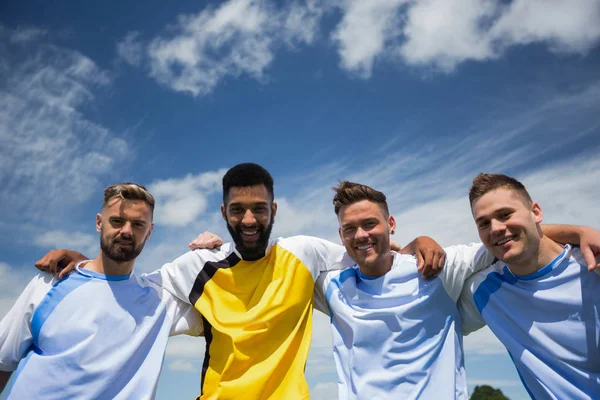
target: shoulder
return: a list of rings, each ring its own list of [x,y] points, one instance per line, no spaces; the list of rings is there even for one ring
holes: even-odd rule
[[[346,251],[343,246],[334,243],[320,238],[302,235],[289,237],[276,239],[274,243],[283,248],[293,253],[304,261],[310,261],[312,258],[325,256],[331,253],[342,254]]]
[[[505,265],[503,262],[496,260],[492,264],[480,271],[474,273],[467,279],[465,284],[465,288],[473,293],[483,284],[486,285],[490,284],[490,282],[498,280],[502,280],[502,277],[506,274]]]

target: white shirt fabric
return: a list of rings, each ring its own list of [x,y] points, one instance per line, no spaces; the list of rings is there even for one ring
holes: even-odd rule
[[[464,367],[461,318],[456,305],[464,283],[471,274],[488,266],[494,259],[480,243],[467,246],[454,246],[445,249],[447,254],[446,265],[438,276],[428,280],[423,279],[418,271],[415,257],[395,253],[392,269],[383,276],[376,278],[364,276],[357,265],[343,270],[324,273],[319,277],[316,293],[315,306],[331,315],[331,329],[333,338],[334,354],[338,375],[340,400],[359,399],[375,400],[380,399],[468,399],[467,387]]]
[[[515,276],[503,262],[499,261],[470,278],[465,285],[459,304],[461,312],[467,317],[464,327],[466,334],[486,324],[506,347],[530,396],[534,399],[600,400],[600,275],[588,271],[580,249],[567,245],[562,253],[549,264],[535,273],[525,276]]]
[[[8,399],[153,399],[169,335],[183,334],[202,335],[201,317],[192,307],[176,299],[156,285],[133,274],[122,276],[108,276],[78,267],[73,273],[58,282],[45,272],[32,279],[7,315],[0,322],[0,371],[16,371]]]

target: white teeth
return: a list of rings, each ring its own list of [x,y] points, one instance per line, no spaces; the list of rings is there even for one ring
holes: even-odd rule
[[[254,231],[242,231],[243,234],[246,235],[250,236],[255,234],[259,231],[256,230]]]
[[[358,246],[358,249],[361,250],[365,250],[370,248],[374,246],[371,244],[368,245]]]
[[[497,245],[501,245],[505,243],[506,243],[514,238],[514,236],[510,236],[512,237],[508,237],[501,240],[497,242]]]

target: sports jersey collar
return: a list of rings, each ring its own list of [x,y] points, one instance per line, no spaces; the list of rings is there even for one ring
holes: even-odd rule
[[[265,257],[269,253],[271,249],[277,242],[277,241],[281,239],[282,238],[279,238],[275,239],[269,239],[269,241],[266,248],[264,253],[261,257],[257,259],[251,261],[257,261]],[[245,260],[244,258],[238,250],[234,243],[232,242],[231,244],[233,248],[233,252],[241,259],[239,260]]]
[[[126,275],[109,275],[103,274],[93,271],[81,267],[82,264],[90,262],[92,260],[85,260],[78,263],[75,268],[77,272],[82,275],[90,278],[94,278],[109,281],[123,281],[127,280],[131,277],[131,273]]]
[[[522,280],[532,280],[540,277],[545,275],[554,269],[554,267],[560,263],[565,257],[569,252],[570,254],[571,247],[570,245],[566,245],[561,253],[552,261],[547,265],[535,272],[531,274],[525,275],[521,275],[513,274],[517,279]]]

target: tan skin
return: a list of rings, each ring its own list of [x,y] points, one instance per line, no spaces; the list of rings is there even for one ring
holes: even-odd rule
[[[128,200],[118,197],[111,200],[96,217],[96,228],[97,232],[102,233],[104,237],[110,239],[124,237],[131,238],[137,244],[141,241],[145,242],[150,236],[153,228],[152,217],[152,212],[147,203],[141,200]],[[100,273],[108,275],[126,275],[132,272],[135,260],[120,262],[115,261],[111,259],[101,250],[97,258],[86,264],[84,268]],[[125,247],[132,247],[133,245],[122,245]]]
[[[529,275],[546,266],[562,252],[564,248],[544,234],[540,226],[543,219],[543,213],[539,204],[530,202],[517,192],[506,188],[500,188],[489,192],[475,199],[472,204],[472,211],[478,230],[480,238],[488,250],[507,265],[515,275]]]

